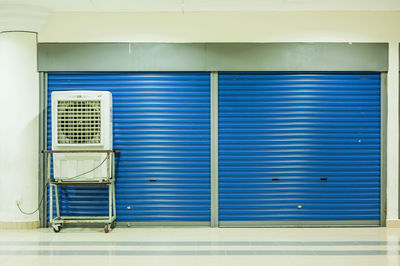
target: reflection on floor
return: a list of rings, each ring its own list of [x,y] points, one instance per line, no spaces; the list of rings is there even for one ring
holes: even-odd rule
[[[375,266],[392,265],[400,266],[400,229],[374,228],[297,228],[283,229],[263,228],[116,228],[110,234],[105,234],[102,229],[84,228],[67,228],[56,234],[52,229],[24,230],[17,231],[9,230],[0,231],[0,265],[58,265],[78,266],[83,265],[155,265],[159,266],[168,265],[248,265],[338,265],[342,266],[351,265]]]

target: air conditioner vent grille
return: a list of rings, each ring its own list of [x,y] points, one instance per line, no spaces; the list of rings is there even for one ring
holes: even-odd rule
[[[101,100],[59,100],[57,106],[57,110],[58,144],[101,144]]]

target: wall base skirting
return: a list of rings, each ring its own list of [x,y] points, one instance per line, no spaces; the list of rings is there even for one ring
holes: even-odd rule
[[[387,220],[386,223],[386,227],[389,228],[400,228],[400,220]]]
[[[20,222],[1,222],[0,220],[0,229],[35,229],[40,227],[40,221],[36,221]]]

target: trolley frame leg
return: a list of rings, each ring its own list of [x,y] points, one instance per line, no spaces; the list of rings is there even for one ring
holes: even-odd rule
[[[109,223],[113,222],[112,221],[112,184],[109,184],[108,188],[109,186]]]
[[[115,221],[116,217],[116,201],[115,196],[116,198],[115,193],[115,180],[112,184],[113,196],[113,218]]]
[[[50,223],[53,223],[53,191],[52,191],[53,189],[53,185],[51,184],[49,184],[49,188],[50,200],[50,204],[49,202],[50,208],[49,217]]]
[[[60,217],[60,213],[59,202],[58,189],[58,188],[55,184],[54,190],[55,189],[56,204],[57,218],[58,220]]]

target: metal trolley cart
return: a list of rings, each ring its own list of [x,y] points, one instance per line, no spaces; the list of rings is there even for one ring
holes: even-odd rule
[[[105,223],[104,230],[106,234],[114,227],[116,218],[115,184],[115,155],[121,152],[118,150],[69,150],[65,151],[57,150],[46,150],[42,151],[47,157],[47,184],[49,184],[49,192],[50,196],[49,201],[49,220],[53,228],[54,232],[59,232],[65,223]],[[51,158],[54,153],[107,153],[106,162],[108,175],[102,179],[91,181],[83,181],[57,180],[51,179]],[[60,207],[58,193],[58,186],[108,186],[108,216],[60,216]],[[55,218],[53,218],[53,187],[55,192],[56,214],[57,214]]]

